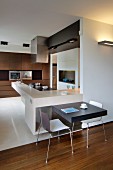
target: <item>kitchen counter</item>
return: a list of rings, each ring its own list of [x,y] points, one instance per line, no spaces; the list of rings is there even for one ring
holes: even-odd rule
[[[78,89],[66,90],[58,90],[42,91],[38,91],[38,90],[31,87],[23,83],[17,82],[12,82],[12,87],[21,95],[22,99],[23,102],[24,100],[25,106],[25,120],[30,129],[35,136],[38,132],[37,131],[37,127],[36,125],[40,120],[38,109],[39,107],[44,108],[47,113],[51,116],[52,112],[51,107],[53,105],[63,104],[77,102],[82,101],[83,95],[81,94],[80,93]]]
[[[36,89],[31,87],[26,84],[18,82],[12,82],[12,86],[19,94],[20,89],[22,91],[31,97],[35,99],[36,98],[52,97],[56,96],[69,95],[81,94],[80,93],[78,89],[76,90],[46,90],[40,91]]]

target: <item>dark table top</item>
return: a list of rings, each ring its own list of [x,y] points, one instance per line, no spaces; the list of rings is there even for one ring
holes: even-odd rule
[[[100,108],[85,102],[78,102],[74,103],[70,103],[68,104],[56,105],[52,106],[53,112],[57,113],[58,114],[65,119],[71,123],[78,121],[80,121],[93,118],[99,117],[107,115],[107,110],[106,110],[102,108]],[[60,109],[70,108],[71,107],[78,109],[79,111],[71,113],[63,113],[65,112]],[[86,103],[88,108],[86,109],[82,109],[80,108],[81,104],[82,103]]]

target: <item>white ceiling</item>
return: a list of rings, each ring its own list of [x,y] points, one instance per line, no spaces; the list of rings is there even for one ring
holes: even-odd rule
[[[39,36],[46,36],[48,37],[64,28],[69,25],[75,22],[79,17],[84,17],[95,20],[100,21],[111,24],[113,25],[113,0],[0,0],[0,41],[7,41],[15,44],[22,43],[30,43],[33,38],[38,35]]]

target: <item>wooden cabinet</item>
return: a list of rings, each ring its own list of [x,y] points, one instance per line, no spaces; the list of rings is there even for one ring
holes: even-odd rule
[[[42,70],[42,63],[33,63],[32,66],[32,70]]]
[[[57,89],[57,65],[55,63],[52,68],[53,68],[52,73],[53,74],[52,77],[52,87],[55,89]]]
[[[42,64],[42,79],[50,79],[50,64]]]
[[[17,53],[19,54],[15,53],[10,53],[10,57],[9,66],[9,70],[21,70],[22,68],[22,59],[21,54]]]
[[[0,70],[9,70],[9,62],[10,58],[9,57],[9,53],[0,52]]]
[[[31,55],[29,54],[22,54],[22,70],[32,70],[32,68]]]
[[[20,96],[11,86],[11,81],[0,81],[0,98],[9,97],[13,97]]]

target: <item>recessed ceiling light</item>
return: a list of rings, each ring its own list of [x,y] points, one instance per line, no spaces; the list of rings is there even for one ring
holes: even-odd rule
[[[8,45],[8,42],[4,41],[1,41],[1,45]]]
[[[31,45],[29,44],[23,43],[23,47],[29,47]]]

